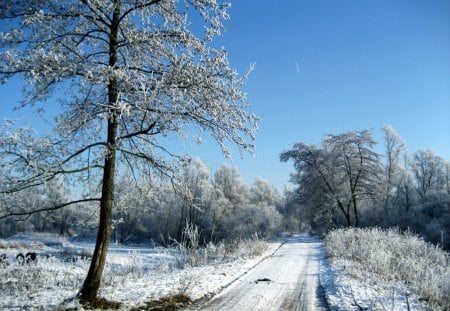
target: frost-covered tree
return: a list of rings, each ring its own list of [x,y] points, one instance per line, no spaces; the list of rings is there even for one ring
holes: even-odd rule
[[[248,200],[248,189],[246,185],[242,182],[239,171],[235,166],[229,165],[223,165],[214,173],[214,181],[216,189],[219,191],[219,196],[222,196],[229,201],[235,207],[242,205]]]
[[[127,167],[134,171],[148,166],[163,175],[170,176],[182,158],[164,144],[164,138],[174,133],[179,137],[200,140],[201,132],[208,132],[219,144],[225,155],[229,155],[228,143],[235,143],[242,150],[253,150],[253,141],[257,125],[257,117],[246,112],[248,105],[246,95],[240,90],[246,80],[229,67],[226,50],[213,48],[210,41],[224,31],[222,21],[228,18],[228,4],[212,0],[69,0],[57,1],[16,0],[0,2],[0,20],[3,28],[0,37],[0,80],[4,83],[14,76],[22,77],[25,82],[23,106],[35,104],[40,112],[56,115],[54,126],[46,135],[36,135],[36,132],[3,127],[0,145],[0,172],[9,182],[0,186],[1,193],[18,191],[41,184],[61,174],[79,177],[84,196],[61,205],[97,201],[100,207],[100,221],[97,241],[89,271],[80,293],[81,300],[92,301],[97,297],[110,237],[116,171]]]
[[[403,156],[401,168],[400,173],[400,177],[398,186],[397,191],[397,201],[401,208],[408,212],[410,208],[414,203],[415,199],[415,195],[414,178],[413,176],[411,158],[409,154],[404,154]]]
[[[336,135],[328,135],[324,141],[324,148],[331,157],[338,174],[337,187],[345,204],[346,214],[350,216],[349,207],[353,210],[354,225],[358,226],[360,221],[359,216],[359,211],[362,207],[363,201],[372,201],[377,197],[380,187],[381,164],[379,159],[380,157],[373,149],[375,142],[370,131],[366,130],[354,131]],[[352,222],[348,222],[350,226]]]
[[[277,189],[272,186],[266,181],[260,178],[257,178],[254,183],[254,184],[250,189],[250,202],[254,204],[259,204],[264,203],[270,206],[277,206],[281,204],[281,197]]]
[[[40,216],[44,218],[45,223],[51,224],[52,228],[46,231],[52,231],[57,232],[61,235],[71,235],[71,226],[75,219],[71,216],[74,215],[71,205],[64,209],[52,210],[47,213],[35,214],[31,217]],[[51,209],[56,206],[56,207],[67,201],[67,197],[69,193],[62,175],[60,175],[43,185],[43,192],[42,205],[47,206]]]
[[[445,182],[445,187],[447,195],[450,196],[450,162],[446,162],[445,165],[445,171],[444,176]]]
[[[413,154],[413,172],[416,183],[416,191],[421,201],[424,202],[431,201],[432,197],[446,192],[446,163],[442,158],[430,150],[420,150]]]
[[[207,214],[207,209],[209,209],[213,193],[213,186],[209,176],[209,170],[200,158],[192,158],[183,169],[182,175],[178,189],[178,196],[181,197],[180,204],[180,211],[178,216],[179,220],[176,238],[180,241],[183,239],[184,232],[187,226],[200,225],[200,219]]]
[[[406,146],[403,140],[393,127],[385,125],[382,130],[383,130],[385,147],[386,149],[384,169],[384,186],[385,190],[384,207],[386,211],[391,206],[393,198],[396,197],[399,190],[400,184],[402,177],[403,169],[401,165],[402,159],[406,151]]]
[[[308,225],[310,218],[305,217],[304,212],[301,208],[302,207],[299,203],[298,197],[296,191],[285,186],[283,191],[282,200],[281,204],[278,206],[278,210],[282,216],[282,229],[287,232],[296,232],[305,230],[307,228],[302,227],[303,224]]]
[[[354,131],[336,135],[327,135],[324,140],[322,148],[302,143],[295,144],[293,149],[283,152],[280,156],[281,161],[293,160],[296,172],[292,177],[293,182],[298,185],[301,196],[309,206],[317,209],[315,214],[320,214],[321,218],[326,215],[335,222],[336,209],[344,218],[347,226],[358,226],[360,222],[359,212],[365,202],[372,200],[376,197],[379,187],[379,180],[381,172],[381,165],[379,159],[379,155],[372,150],[375,143],[369,130]]]
[[[291,196],[290,207],[301,211],[297,212],[313,229],[317,229],[328,226],[332,224],[338,225],[338,214],[340,210],[345,218],[349,217],[347,211],[344,207],[344,203],[338,193],[337,182],[334,178],[338,176],[335,170],[335,166],[330,163],[332,159],[324,150],[316,146],[302,143],[296,143],[291,150],[283,152],[280,156],[281,161],[287,161],[292,159],[294,163],[295,172],[291,174],[291,181],[298,186]],[[295,214],[291,210],[289,214]]]
[[[128,174],[119,177],[116,183],[113,216],[113,240],[121,244],[134,239],[143,239],[148,236],[148,232],[150,228],[151,204],[153,197],[153,190],[151,187],[152,183],[148,180],[147,176],[133,177]]]
[[[277,189],[271,186],[267,181],[257,178],[248,192],[248,203],[240,207],[238,211],[234,210],[235,222],[236,226],[240,226],[240,229],[236,230],[236,233],[246,237],[256,233],[266,236],[279,230],[281,225],[281,215],[276,208],[281,204],[281,197]]]

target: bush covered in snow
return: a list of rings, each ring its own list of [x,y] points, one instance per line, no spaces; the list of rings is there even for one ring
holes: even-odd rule
[[[387,281],[400,281],[417,293],[425,301],[432,307],[439,309],[450,306],[450,255],[438,247],[426,242],[410,232],[401,232],[395,229],[383,230],[375,228],[367,229],[349,228],[351,229],[340,229],[330,232],[326,237],[324,243],[328,254],[335,260],[344,260],[343,266],[350,267],[355,275],[361,275],[360,270],[365,271],[376,275]]]
[[[211,263],[222,263],[234,261],[240,259],[245,259],[252,258],[256,256],[261,256],[267,249],[267,242],[261,238],[259,234],[255,233],[249,237],[225,240],[215,243],[211,241],[204,246],[200,245],[200,235],[199,228],[195,225],[187,223],[183,231],[182,240],[178,241],[172,238],[166,244],[170,245],[172,250],[177,253],[176,260],[177,268],[183,268],[187,266],[195,267]]]

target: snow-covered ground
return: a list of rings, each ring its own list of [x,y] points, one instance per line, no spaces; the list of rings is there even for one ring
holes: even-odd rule
[[[268,243],[262,255],[250,257],[245,255],[245,250],[234,259],[219,259],[194,267],[187,265],[177,252],[162,248],[142,247],[128,247],[111,245],[103,278],[100,296],[113,301],[123,302],[123,310],[140,306],[151,300],[168,295],[185,294],[193,300],[206,299],[219,292],[276,250],[281,243]],[[76,243],[43,235],[24,235],[5,240],[0,240],[0,254],[7,254],[10,263],[0,265],[0,310],[45,310],[73,308],[81,309],[75,297],[83,282],[89,266],[89,261],[81,256],[91,253],[94,245],[90,243]],[[28,252],[35,252],[39,255],[37,262],[20,265],[15,258],[20,253],[26,254]]]
[[[240,291],[250,293],[250,296],[239,295],[237,304],[230,308],[234,310],[241,305],[246,307],[259,305],[254,301],[262,302],[261,307],[247,310],[262,310],[271,303],[281,302],[284,310],[297,310],[303,302],[302,310],[315,310],[320,307],[320,296],[325,296],[328,304],[324,309],[341,310],[428,310],[418,298],[402,284],[379,280],[375,275],[354,275],[355,269],[348,267],[348,262],[335,260],[332,265],[324,255],[323,246],[317,238],[304,235],[289,238],[282,248],[280,242],[268,244],[261,256],[246,256],[239,253],[233,260],[216,258],[191,267],[177,251],[160,248],[111,245],[104,274],[100,295],[109,300],[121,302],[124,310],[141,306],[149,301],[169,295],[184,294],[198,302],[190,308],[209,310],[228,310],[226,303],[222,307],[206,302],[211,298],[217,302],[232,300],[224,297]],[[92,251],[93,243],[78,243],[43,235],[24,235],[0,241],[0,254],[6,254],[10,263],[0,263],[0,310],[46,310],[75,308],[82,309],[75,298],[89,267],[89,259],[83,257]],[[15,258],[18,253],[37,252],[38,262],[20,265]],[[296,277],[297,269],[301,276]]]
[[[450,310],[450,255],[438,246],[426,242],[421,238],[408,231],[402,232],[395,228],[385,230],[377,228],[346,228],[329,232],[324,241],[325,247],[330,255],[329,264],[323,264],[322,283],[327,289],[328,300],[331,308],[337,310]]]
[[[397,282],[382,280],[377,276],[368,274],[364,275],[355,275],[354,270],[350,267],[348,262],[335,260],[331,266],[327,259],[321,264],[320,282],[325,291],[327,300],[330,310],[354,311],[361,310],[387,310],[391,311],[398,310],[431,310],[423,302],[418,299],[420,298],[403,284]]]

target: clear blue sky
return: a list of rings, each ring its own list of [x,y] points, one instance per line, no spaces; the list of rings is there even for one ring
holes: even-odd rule
[[[351,130],[373,129],[376,139],[381,142],[381,127],[385,124],[392,125],[407,142],[410,152],[429,148],[450,162],[450,0],[308,0],[274,1],[240,1],[234,0],[230,11],[231,19],[225,23],[227,30],[215,43],[225,47],[228,52],[231,65],[243,73],[250,63],[256,63],[245,90],[254,106],[250,109],[261,117],[260,131],[256,141],[258,154],[254,157],[247,155],[241,160],[238,153],[234,154],[233,164],[238,167],[245,182],[252,183],[256,177],[261,177],[281,189],[289,180],[289,173],[293,171],[292,163],[279,163],[279,154],[299,141],[319,144],[326,133],[340,133]],[[194,150],[192,154],[200,156],[213,171],[223,163],[231,163],[223,158],[215,143],[207,142]],[[10,93],[19,91],[13,85],[0,88],[0,102],[16,96]],[[7,116],[8,112],[2,109],[0,117]],[[384,151],[381,145],[378,151]]]

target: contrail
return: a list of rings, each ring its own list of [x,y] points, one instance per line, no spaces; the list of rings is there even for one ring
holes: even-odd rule
[[[295,61],[297,73],[300,73],[300,69],[297,59]]]

